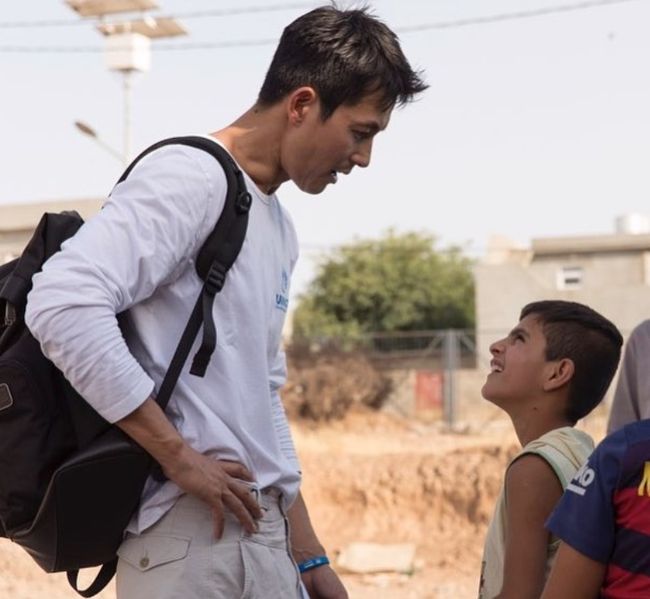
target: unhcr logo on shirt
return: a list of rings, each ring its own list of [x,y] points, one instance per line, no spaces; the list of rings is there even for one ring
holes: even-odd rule
[[[289,300],[287,296],[288,292],[289,284],[289,278],[287,272],[283,268],[281,279],[280,293],[276,293],[275,300],[275,304],[276,308],[281,310],[287,313]]]

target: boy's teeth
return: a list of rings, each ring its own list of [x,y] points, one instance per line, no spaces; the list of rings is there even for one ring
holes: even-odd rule
[[[336,182],[338,177],[337,171],[333,170],[331,172],[332,179]]]

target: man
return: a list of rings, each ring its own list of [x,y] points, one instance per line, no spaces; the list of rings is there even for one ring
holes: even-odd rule
[[[345,11],[326,6],[303,15],[285,29],[255,105],[227,127],[210,135],[230,152],[243,171],[253,199],[246,240],[213,309],[219,343],[204,379],[182,373],[165,415],[154,400],[185,321],[202,286],[192,267],[199,249],[216,222],[225,199],[225,174],[208,154],[185,146],[168,146],[145,157],[112,193],[103,210],[54,256],[35,279],[25,320],[47,355],[100,414],[123,429],[156,459],[168,481],[147,481],[140,508],[119,551],[117,592],[120,598],[299,598],[302,583],[312,599],[347,597],[313,529],[299,490],[299,466],[278,392],[287,375],[279,340],[287,306],[288,280],[298,254],[294,226],[274,195],[279,186],[290,179],[305,192],[317,194],[355,167],[368,167],[374,136],[387,127],[393,106],[404,104],[427,87],[409,65],[393,32],[364,10]],[[115,315],[127,309],[135,332],[126,343],[117,327]]]

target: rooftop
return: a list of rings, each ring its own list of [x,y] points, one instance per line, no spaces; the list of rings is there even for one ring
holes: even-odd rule
[[[650,233],[635,234],[625,233],[623,234],[609,234],[581,236],[538,238],[531,241],[531,248],[535,256],[547,256],[565,254],[596,253],[601,253],[633,251],[650,251]]]

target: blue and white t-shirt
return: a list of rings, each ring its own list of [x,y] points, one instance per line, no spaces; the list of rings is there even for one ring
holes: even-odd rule
[[[580,553],[594,560],[608,565],[600,596],[609,599],[650,598],[650,419],[628,425],[610,435],[598,446],[584,466],[577,472],[548,521],[547,528]]]

